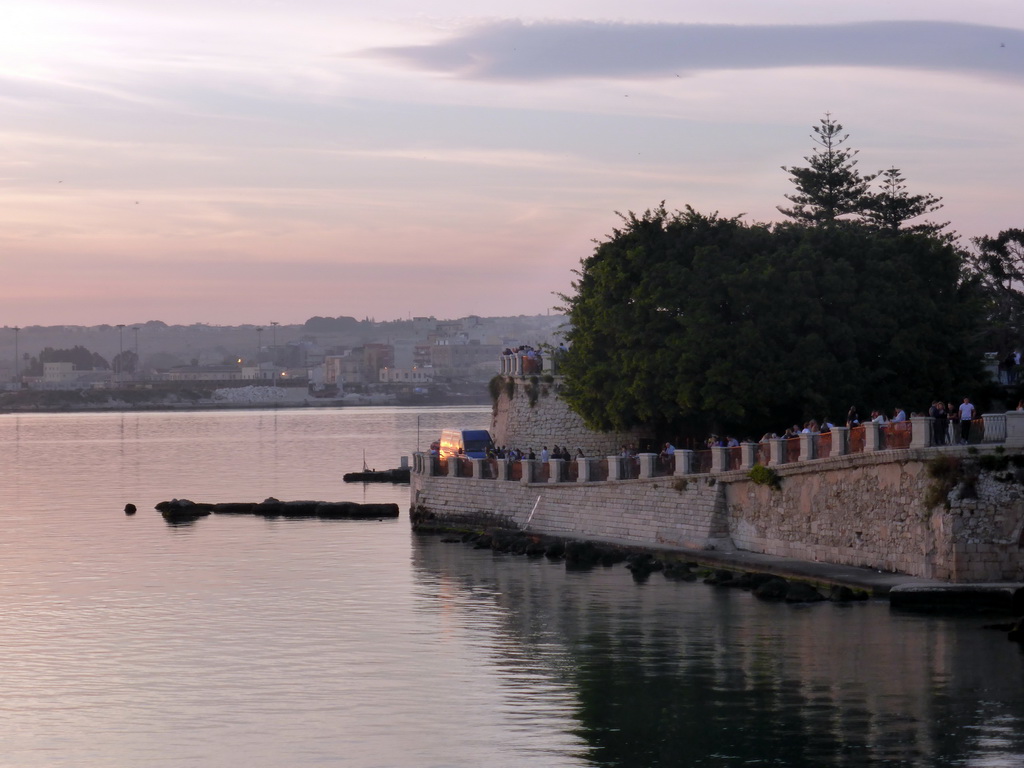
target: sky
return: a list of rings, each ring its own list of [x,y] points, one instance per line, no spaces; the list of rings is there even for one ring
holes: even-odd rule
[[[827,113],[843,125],[864,174],[898,166],[910,192],[940,195],[946,207],[932,218],[949,221],[964,240],[1024,225],[1024,8],[1020,0],[867,0],[844,4],[805,0],[700,2],[691,0],[460,2],[301,0],[11,0],[0,14],[0,326],[166,323],[299,323],[315,315],[377,319],[535,314],[553,311],[581,262],[621,222],[616,213],[666,206],[774,222],[793,187],[782,166],[802,165],[812,150],[811,130]]]

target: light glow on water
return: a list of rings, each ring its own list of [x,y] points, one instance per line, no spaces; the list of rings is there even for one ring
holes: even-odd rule
[[[1023,655],[1002,633],[980,629],[985,620],[892,615],[884,603],[798,607],[760,603],[748,594],[653,577],[637,584],[623,566],[568,572],[560,562],[497,554],[409,532],[407,486],[343,484],[341,475],[367,464],[386,469],[447,426],[487,426],[490,409],[363,408],[195,413],[0,415],[0,490],[0,767],[67,766],[351,766],[355,768],[555,766],[1017,766],[1024,751]],[[173,496],[206,501],[276,498],[398,502],[403,514],[397,521],[270,520],[214,514],[189,525],[167,525],[152,505]],[[128,501],[140,508],[134,517],[121,512]]]

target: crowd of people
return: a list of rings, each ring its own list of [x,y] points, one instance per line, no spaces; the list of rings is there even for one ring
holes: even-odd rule
[[[509,348],[505,348],[503,352],[504,356],[508,357],[516,355],[523,355],[523,374],[540,373],[543,368],[543,361],[541,352],[529,345],[521,345],[515,349]]]
[[[538,454],[532,447],[528,447],[525,451],[517,448],[511,448],[504,446],[493,446],[488,449],[487,457],[494,459],[506,459],[517,461],[525,459],[530,460],[539,460],[545,463],[552,459],[559,459],[565,461],[586,457],[581,448],[577,448],[574,455],[567,446],[554,445],[550,451],[545,444]]]
[[[890,417],[885,411],[877,410],[871,411],[868,421],[881,425],[906,422],[911,418],[921,416],[929,416],[933,418],[933,444],[939,445],[952,444],[964,444],[968,442],[971,423],[976,418],[977,410],[968,397],[964,397],[958,407],[952,402],[934,401],[925,412],[913,411],[909,413],[902,407],[894,408]],[[760,442],[781,438],[794,438],[802,434],[813,433],[826,434],[836,426],[827,416],[820,420],[812,419],[804,423],[802,427],[796,424],[786,428],[781,434],[773,432],[763,434]],[[851,406],[846,415],[844,426],[851,429],[866,423],[861,419],[855,406]],[[708,447],[724,444],[713,434],[708,440]],[[1017,408],[1024,411],[1024,400]]]

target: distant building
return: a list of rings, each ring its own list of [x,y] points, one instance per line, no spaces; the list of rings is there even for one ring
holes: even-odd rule
[[[237,365],[225,365],[178,366],[167,370],[165,378],[169,381],[237,381],[247,378],[244,374],[244,369]]]
[[[379,370],[379,381],[383,383],[401,383],[422,385],[432,383],[435,372],[430,368],[418,368],[408,369],[395,367],[391,368],[386,367]]]
[[[490,378],[494,371],[495,363],[503,350],[500,345],[470,342],[463,344],[436,344],[431,349],[431,363],[438,376],[449,378]]]

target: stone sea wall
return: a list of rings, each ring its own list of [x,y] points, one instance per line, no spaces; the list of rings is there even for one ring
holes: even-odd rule
[[[1024,581],[1024,422],[1023,418],[1003,445],[947,446],[874,451],[780,464],[773,468],[779,480],[778,488],[754,483],[745,471],[592,482],[537,482],[428,475],[429,457],[420,457],[410,483],[413,513],[455,527],[507,526],[562,537],[623,542],[641,547],[694,550],[743,551],[875,569],[955,582]],[[556,444],[582,448],[589,457],[615,455],[623,443],[638,443],[643,434],[600,435],[590,432],[557,396],[556,382],[515,376],[513,388],[503,387],[494,410],[492,433],[497,443],[524,448]]]
[[[1024,484],[997,472],[972,472],[969,492],[962,481],[948,494],[948,502],[927,508],[925,500],[936,481],[926,470],[936,449],[847,456],[779,469],[780,490],[753,483],[744,472],[589,483],[523,483],[515,481],[412,475],[412,507],[454,527],[502,525],[558,536],[621,541],[639,546],[724,551],[742,550],[806,560],[857,566],[957,582],[1024,580],[1024,564],[1020,544],[1024,522]],[[940,450],[967,464],[974,460],[960,447]]]
[[[588,429],[580,416],[570,410],[558,395],[560,380],[557,376],[506,376],[500,378],[499,396],[493,410],[491,434],[496,445],[526,450],[531,447],[538,453],[545,444],[549,447],[567,445],[573,455],[579,447],[587,457],[601,457],[618,454],[623,444],[637,445],[648,434],[640,430],[625,432],[599,433]]]

